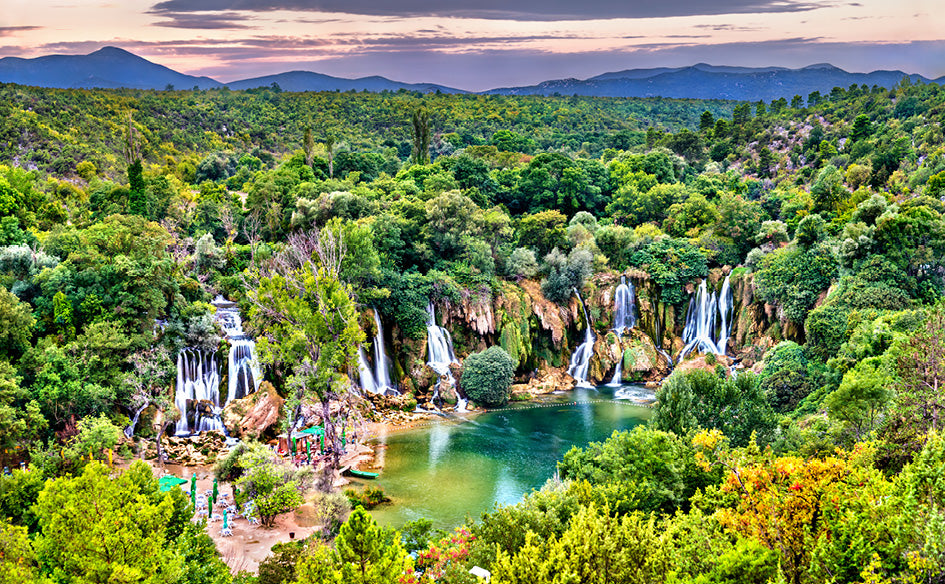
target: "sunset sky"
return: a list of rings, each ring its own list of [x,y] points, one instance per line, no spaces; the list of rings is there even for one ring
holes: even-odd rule
[[[404,82],[433,82],[469,90],[536,83],[543,80],[569,77],[586,78],[605,72],[631,68],[690,65],[700,62],[723,65],[800,67],[825,61],[851,71],[898,69],[935,78],[945,75],[945,11],[940,0],[711,0],[581,0],[438,0],[377,1],[373,0],[4,0],[0,23],[0,56],[34,57],[46,54],[85,54],[106,45],[117,46],[184,73],[209,76],[224,81],[300,69],[347,77],[381,75]]]

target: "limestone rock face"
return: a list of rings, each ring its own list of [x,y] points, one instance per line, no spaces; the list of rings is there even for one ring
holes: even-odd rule
[[[162,445],[169,462],[180,464],[184,466],[203,465],[213,463],[218,455],[226,449],[225,442],[226,438],[221,432],[206,432],[190,436],[162,436]]]
[[[526,393],[532,395],[544,395],[560,391],[570,391],[574,389],[576,385],[575,380],[563,370],[549,370],[540,375],[529,380],[528,383],[514,384],[510,388],[512,395],[521,395]]]
[[[282,408],[285,400],[279,396],[274,387],[268,381],[263,381],[256,392],[242,399],[234,400],[224,408],[222,416],[223,422],[231,434],[242,439],[253,438],[259,438],[271,427],[278,423],[282,412]]]

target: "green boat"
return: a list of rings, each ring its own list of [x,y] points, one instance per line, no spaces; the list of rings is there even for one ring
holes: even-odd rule
[[[357,478],[368,479],[375,479],[380,475],[377,473],[350,468],[347,468],[343,473]]]

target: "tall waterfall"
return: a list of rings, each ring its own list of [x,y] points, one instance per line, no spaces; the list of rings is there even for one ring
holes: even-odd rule
[[[451,336],[446,329],[437,325],[432,301],[427,308],[428,356],[428,365],[440,375],[452,377],[449,367],[450,364],[459,364],[454,352]]]
[[[256,391],[262,379],[261,370],[255,351],[256,342],[243,331],[241,316],[235,304],[218,296],[212,304],[217,307],[217,318],[230,344],[230,349],[228,357],[228,390],[225,402],[226,404],[235,399],[240,399]]]
[[[374,308],[374,316],[376,327],[376,334],[373,340],[374,365],[372,369],[366,350],[362,346],[359,350],[359,371],[362,389],[371,393],[383,393],[394,389],[391,383],[389,371],[390,365],[385,351],[383,326],[378,311]]]
[[[224,405],[235,399],[239,399],[256,391],[262,378],[260,365],[255,353],[255,342],[243,332],[241,318],[235,304],[218,296],[212,303],[217,309],[216,317],[230,345],[227,361],[228,386],[226,396],[220,394],[220,370],[216,353],[198,348],[185,348],[178,353],[175,404],[182,414],[175,431],[179,435],[209,431],[225,431],[220,415]],[[188,412],[188,403],[194,404]]]
[[[626,333],[636,325],[636,317],[634,287],[632,281],[628,284],[625,276],[621,276],[621,284],[615,289],[614,302],[615,306],[613,330],[619,335]]]
[[[683,333],[683,340],[686,344],[678,358],[679,362],[693,350],[721,355],[725,354],[730,334],[733,305],[729,279],[727,275],[720,291],[708,291],[706,279],[701,282],[696,293],[691,296],[686,318],[686,323]]]
[[[459,364],[454,352],[451,336],[446,329],[436,324],[434,309],[432,302],[427,305],[428,360],[427,364],[440,376],[446,376],[450,384],[455,386],[455,380],[450,370],[450,364]]]
[[[573,377],[581,386],[590,386],[587,380],[589,368],[590,360],[593,355],[593,349],[595,338],[592,331],[592,325],[586,307],[578,290],[574,289],[575,294],[577,295],[582,308],[585,320],[585,334],[584,341],[577,347],[572,355],[567,373]]]
[[[184,349],[178,354],[175,405],[183,414],[176,427],[177,435],[213,430],[223,430],[223,424],[219,417],[220,407],[219,385],[220,377],[215,352],[209,352],[199,349]],[[188,414],[188,401],[192,401],[198,404],[193,413],[194,419],[192,424]],[[201,412],[200,407],[211,407],[210,412]]]

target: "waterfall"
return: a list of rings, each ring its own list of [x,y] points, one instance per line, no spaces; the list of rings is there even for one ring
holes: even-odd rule
[[[362,345],[359,349],[359,376],[361,389],[367,392],[376,394],[379,393],[373,372],[365,350]]]
[[[198,348],[185,348],[178,353],[175,404],[182,415],[175,428],[178,435],[209,431],[225,431],[220,415],[225,405],[235,399],[239,399],[256,391],[262,378],[260,366],[256,357],[254,340],[244,333],[240,314],[234,303],[219,296],[212,303],[217,309],[216,317],[230,345],[227,360],[227,371],[228,383],[226,395],[221,400],[220,389],[220,373],[216,352]],[[188,404],[192,404],[191,412],[188,411]]]
[[[455,386],[455,380],[450,370],[450,364],[459,364],[454,352],[451,336],[446,329],[436,324],[433,304],[430,302],[427,307],[428,358],[427,364],[441,377],[446,376],[450,385]],[[434,401],[438,396],[438,384],[434,394]]]
[[[577,347],[572,355],[567,373],[577,381],[579,386],[591,387],[587,379],[590,361],[593,354],[593,347],[595,339],[587,310],[582,298],[578,290],[574,289],[575,295],[576,293],[582,308],[585,319],[585,334],[584,341]]]
[[[262,379],[261,368],[255,353],[255,341],[243,332],[241,316],[234,303],[219,296],[212,303],[217,309],[217,319],[221,326],[230,345],[230,349],[228,357],[228,390],[224,405],[235,399],[241,399],[257,390]]]
[[[620,336],[634,327],[636,323],[635,300],[633,282],[627,284],[626,277],[621,276],[621,284],[615,289],[614,302],[615,306],[613,330]]]
[[[683,340],[686,344],[676,360],[680,361],[693,350],[721,355],[725,354],[730,334],[731,320],[733,308],[729,278],[727,275],[720,291],[709,292],[706,280],[701,281],[696,293],[690,297],[683,336]]]
[[[615,368],[615,373],[608,386],[615,387],[622,385],[622,365],[623,361],[622,357],[618,361]]]
[[[390,390],[397,391],[390,382],[389,363],[385,350],[383,326],[377,308],[373,309],[376,328],[376,334],[373,340],[374,366],[371,367],[367,353],[362,346],[359,350],[359,371],[362,389],[371,393],[384,393]]]
[[[220,378],[215,352],[189,348],[181,350],[178,355],[175,405],[183,414],[177,424],[176,431],[178,435],[194,432],[223,429],[223,424],[219,417],[220,406],[219,401],[219,384]],[[188,414],[188,402],[195,402],[193,425]],[[212,408],[209,412],[201,412],[201,407],[208,405]]]

